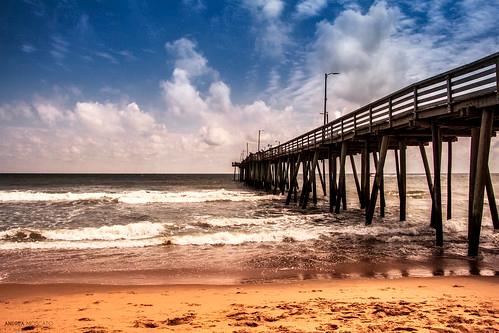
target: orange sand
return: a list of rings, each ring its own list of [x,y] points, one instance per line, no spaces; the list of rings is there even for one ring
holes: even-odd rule
[[[383,331],[418,332],[499,332],[499,279],[495,277],[443,277],[439,278],[406,278],[394,280],[337,280],[229,286],[179,285],[173,286],[111,286],[89,285],[0,285],[0,332],[127,332],[152,332],[159,331],[192,332],[196,331],[219,332],[379,332]]]

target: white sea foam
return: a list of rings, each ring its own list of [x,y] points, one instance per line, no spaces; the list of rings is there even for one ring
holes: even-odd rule
[[[103,227],[94,228],[90,227],[78,229],[64,229],[45,231],[43,232],[43,236],[50,240],[65,240],[69,241],[90,240],[132,240],[145,239],[159,236],[165,229],[163,224],[148,222],[138,222],[125,225],[101,226]]]
[[[123,203],[132,204],[161,203],[190,203],[214,201],[253,201],[274,199],[273,195],[259,195],[253,192],[221,190],[208,190],[175,192],[153,191],[143,190],[117,193],[105,192],[79,193],[70,192],[60,193],[25,191],[0,191],[0,202],[20,202],[29,201],[33,202],[48,201],[68,201],[91,200],[116,200]]]
[[[0,250],[14,250],[37,249],[54,250],[61,249],[59,250],[92,249],[121,248],[133,248],[162,245],[164,239],[158,238],[151,238],[153,239],[131,240],[103,241],[51,241],[29,242],[4,242],[0,241]]]
[[[261,225],[270,224],[276,224],[286,222],[290,220],[297,220],[296,216],[271,217],[249,218],[216,217],[211,217],[200,217],[195,220],[200,222],[209,224],[209,225],[218,227],[243,226]]]
[[[46,230],[24,229],[18,228],[5,231],[0,233],[0,249],[90,249],[140,247],[158,245],[163,242],[162,234],[166,228],[164,224],[148,222],[147,221],[121,225],[105,226],[93,228],[89,227],[74,229],[64,229]],[[38,234],[45,239],[37,241],[17,241],[7,239],[9,238],[15,238],[15,234],[21,232],[27,236],[32,233]]]
[[[320,233],[308,232],[308,233],[301,229],[289,229],[287,230],[271,230],[263,232],[252,233],[232,232],[220,232],[203,234],[175,236],[171,238],[171,243],[178,245],[215,245],[220,244],[231,245],[235,245],[252,242],[280,242],[286,239],[298,241],[303,241],[320,238]]]
[[[17,232],[22,232],[26,234],[31,233],[37,233],[44,237],[46,240],[53,241],[81,241],[98,240],[103,241],[126,240],[137,240],[151,238],[161,235],[165,228],[163,224],[147,222],[140,222],[123,225],[117,225],[97,227],[89,227],[74,229],[37,230],[17,228],[2,232],[0,232],[0,239],[14,236]]]

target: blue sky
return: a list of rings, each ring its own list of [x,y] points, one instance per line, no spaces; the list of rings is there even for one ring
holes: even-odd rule
[[[341,75],[332,79],[328,93],[331,119],[405,85],[439,72],[474,60],[499,50],[499,4],[492,1],[388,1],[274,0],[92,1],[5,0],[0,3],[0,171],[79,172],[213,172],[230,170],[230,160],[238,159],[247,142],[255,150],[255,132],[264,128],[264,144],[273,144],[321,124],[322,76],[325,71],[340,71]]]

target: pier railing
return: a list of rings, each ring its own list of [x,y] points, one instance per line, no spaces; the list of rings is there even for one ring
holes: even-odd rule
[[[390,128],[397,119],[406,118],[418,119],[418,115],[432,109],[446,107],[448,112],[452,112],[454,104],[468,99],[494,93],[499,97],[499,52],[471,63],[413,84],[364,106],[337,119],[268,150],[252,154],[246,159],[253,160],[270,159],[295,153],[307,149],[318,147],[322,144],[341,142],[348,135],[355,134],[360,131],[369,133],[378,127]]]

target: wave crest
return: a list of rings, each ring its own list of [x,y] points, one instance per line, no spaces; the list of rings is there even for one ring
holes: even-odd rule
[[[105,192],[79,193],[70,192],[60,193],[44,192],[22,191],[0,191],[0,202],[52,202],[101,200],[115,200],[122,203],[129,204],[168,203],[193,203],[213,201],[250,201],[267,200],[275,197],[271,195],[259,195],[253,192],[221,190],[207,190],[176,192],[154,191],[143,190],[117,193]]]

